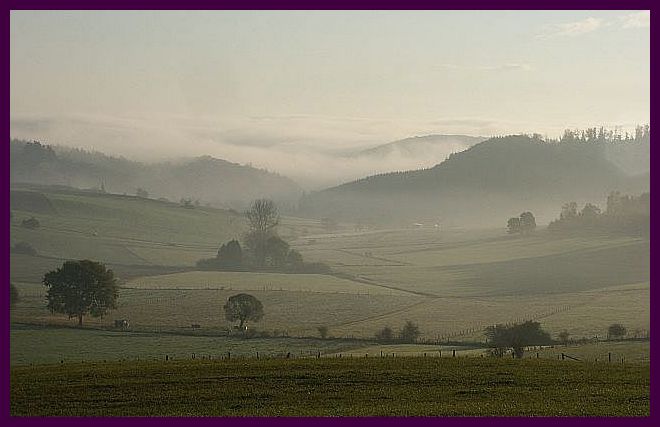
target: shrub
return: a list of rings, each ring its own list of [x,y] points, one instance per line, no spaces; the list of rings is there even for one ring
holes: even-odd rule
[[[32,256],[36,256],[37,255],[37,251],[30,244],[26,242],[17,242],[11,249],[11,251],[15,253],[28,255]]]
[[[608,329],[608,339],[613,339],[622,338],[626,335],[627,331],[625,327],[620,324],[617,323],[610,325]]]
[[[393,329],[388,326],[386,326],[380,330],[376,332],[375,337],[377,341],[386,342],[390,342],[394,341],[394,334]]]
[[[22,227],[29,229],[36,229],[40,227],[40,222],[34,217],[32,217],[28,219],[24,219],[21,224]]]

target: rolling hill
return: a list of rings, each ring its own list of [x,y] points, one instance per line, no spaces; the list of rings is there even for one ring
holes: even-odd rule
[[[477,144],[462,152],[453,154],[445,161],[431,168],[404,172],[389,173],[372,176],[310,194],[301,200],[299,215],[320,216],[371,223],[397,223],[423,222],[462,225],[488,225],[505,224],[506,218],[531,209],[542,223],[555,218],[562,204],[568,201],[581,201],[601,202],[610,191],[639,192],[649,190],[649,170],[635,175],[617,165],[612,159],[611,143],[556,143],[522,135],[493,138]],[[640,152],[636,142],[618,145],[615,153],[622,157],[629,151]]]
[[[219,207],[242,209],[256,198],[269,197],[285,206],[296,202],[301,193],[300,187],[290,179],[274,173],[206,156],[150,164],[131,161],[124,158],[111,157],[104,154],[13,140],[10,145],[11,183],[55,184],[84,189],[94,188],[117,194],[135,194],[138,187],[146,190],[151,198],[167,198],[178,202],[182,198],[188,198]]]

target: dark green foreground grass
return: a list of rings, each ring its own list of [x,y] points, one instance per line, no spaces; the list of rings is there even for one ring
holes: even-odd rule
[[[322,359],[208,360],[165,362],[123,362],[14,367],[11,372],[11,414],[16,416],[35,415],[154,416],[281,416],[362,416],[366,415],[443,416],[591,415],[595,416],[614,415],[641,416],[649,414],[649,365],[631,366],[544,360],[519,360],[479,358],[401,358]]]

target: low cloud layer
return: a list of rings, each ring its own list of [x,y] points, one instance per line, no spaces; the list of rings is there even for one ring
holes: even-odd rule
[[[467,145],[456,143],[439,144],[424,150],[409,152],[394,151],[378,156],[362,156],[357,154],[362,150],[408,137],[435,134],[460,134],[486,137],[509,133],[536,132],[539,128],[532,125],[525,127],[488,118],[442,118],[426,121],[396,121],[360,118],[324,117],[305,115],[217,119],[213,118],[163,117],[49,116],[32,116],[11,117],[11,137],[45,142],[49,144],[76,147],[147,162],[194,156],[207,155],[276,172],[294,179],[306,190],[315,190],[379,173],[430,167],[441,162],[451,153],[465,149]],[[558,127],[550,131],[558,135],[564,127]]]
[[[422,135],[442,131],[446,133],[464,133],[469,128],[477,127],[479,134],[489,134],[497,131],[492,122],[480,120],[465,120],[430,123],[392,123],[386,120],[354,119],[302,116],[260,117],[238,120],[193,119],[177,117],[121,118],[90,116],[43,117],[35,116],[23,116],[11,118],[11,138],[38,140],[51,144],[84,148],[143,161],[157,161],[174,158],[207,155],[270,170],[291,177],[307,189],[315,189],[359,178],[369,174],[431,166],[441,161],[457,147],[451,146],[436,149],[432,157],[418,158],[393,155],[376,158],[357,157],[353,155],[364,149],[414,135]]]

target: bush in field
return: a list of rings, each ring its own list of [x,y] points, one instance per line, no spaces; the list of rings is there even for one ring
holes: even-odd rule
[[[112,270],[106,268],[104,264],[88,260],[67,261],[59,268],[45,274],[43,284],[48,288],[47,293],[48,308],[51,312],[67,314],[69,318],[78,317],[78,326],[82,326],[83,316],[89,314],[95,317],[102,316],[112,309],[116,308],[116,302],[119,292],[119,286]]]
[[[564,330],[558,334],[558,338],[561,343],[565,345],[568,344],[570,335],[568,331]]]
[[[243,256],[242,249],[240,244],[237,240],[233,239],[220,247],[216,258],[220,266],[228,268],[240,268],[243,263]]]
[[[390,342],[394,341],[394,331],[388,326],[386,326],[380,330],[376,332],[375,337],[377,341],[386,342]]]
[[[627,330],[623,325],[616,323],[618,324],[613,324],[609,326],[608,331],[608,339],[618,339],[622,338],[626,335],[627,331]]]
[[[30,244],[26,242],[18,242],[11,248],[11,252],[33,256],[37,256],[37,251]]]
[[[326,339],[329,331],[327,326],[319,326],[317,329],[318,332],[321,339]]]
[[[18,303],[20,300],[20,296],[18,290],[14,284],[10,282],[10,308],[13,308],[17,302]]]
[[[399,336],[401,341],[405,343],[414,343],[419,338],[420,334],[418,325],[411,321],[407,321],[401,330]]]
[[[24,219],[21,224],[22,228],[32,229],[36,229],[40,227],[40,222],[34,217],[32,217],[28,219]]]
[[[534,345],[547,345],[552,343],[552,339],[548,333],[540,328],[540,322],[528,321],[521,324],[517,324],[509,326],[503,325],[496,325],[487,327],[485,331],[489,346],[493,348],[495,353],[501,355],[507,349],[512,349],[516,358],[522,358],[524,351],[524,347]]]

